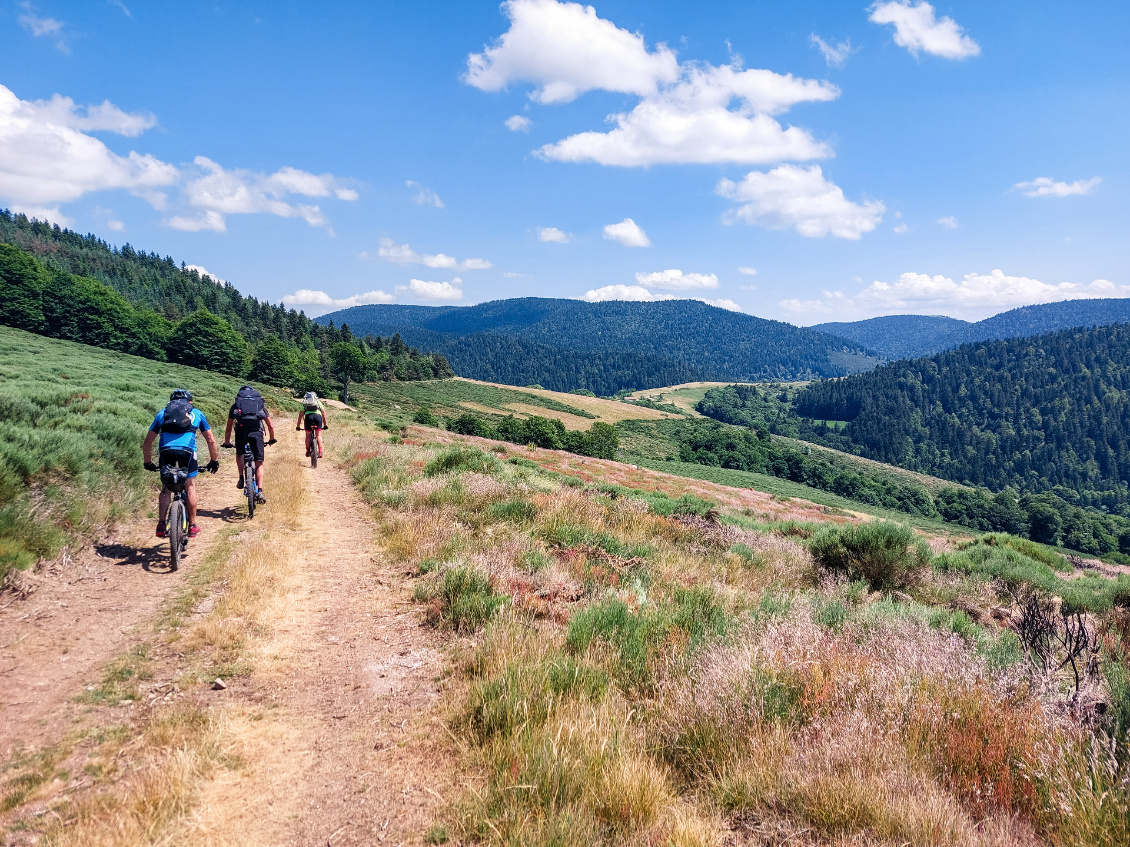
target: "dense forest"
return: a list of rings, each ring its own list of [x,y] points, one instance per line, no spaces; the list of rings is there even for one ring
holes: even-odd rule
[[[128,243],[116,250],[102,240],[0,210],[0,278],[7,298],[0,305],[0,323],[43,334],[160,360],[168,360],[299,390],[329,391],[329,382],[364,379],[403,380],[440,378],[454,375],[444,356],[422,353],[396,336],[356,338],[347,326],[322,326],[296,311],[241,295],[235,288],[178,266],[171,258],[134,250]]]
[[[346,321],[355,331],[388,334],[398,331],[405,340],[442,352],[462,376],[521,384],[535,382],[556,390],[587,389],[601,395],[701,379],[786,379],[844,375],[868,369],[876,362],[861,346],[827,334],[713,307],[695,300],[642,303],[620,301],[599,303],[541,298],[522,298],[462,307],[430,307],[383,305],[359,306],[319,318],[319,322]]]
[[[930,355],[966,343],[1024,337],[1072,328],[1101,326],[1130,321],[1130,298],[1112,299],[1076,300],[1016,308],[975,323],[940,316],[898,315],[880,317],[854,322],[820,324],[811,328],[852,340],[890,360]]]
[[[531,415],[524,418],[508,415],[493,423],[474,413],[464,413],[447,421],[447,428],[456,433],[494,439],[522,445],[532,444],[545,449],[564,450],[582,455],[605,459],[615,459],[619,445],[618,435],[612,425],[598,421],[593,423],[587,431],[567,430],[560,420]],[[442,423],[427,409],[421,409],[414,418],[414,422],[437,427]]]

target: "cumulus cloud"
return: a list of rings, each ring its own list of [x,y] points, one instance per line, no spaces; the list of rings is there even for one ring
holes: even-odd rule
[[[445,207],[443,202],[436,192],[412,180],[407,180],[405,185],[409,188],[416,189],[412,199],[416,204],[433,206],[441,209]]]
[[[739,184],[723,178],[716,187],[717,194],[742,204],[727,214],[726,222],[738,220],[775,229],[795,228],[798,233],[807,237],[823,237],[830,234],[842,238],[857,240],[863,233],[872,231],[881,220],[886,208],[881,201],[854,202],[847,200],[841,188],[826,179],[819,165],[804,168],[792,165],[781,165],[768,172],[750,171]]]
[[[209,277],[218,284],[222,285],[228,281],[212,273],[202,266],[198,265],[186,265],[184,270],[189,271],[194,271],[202,277]]]
[[[480,258],[469,258],[461,262],[454,257],[442,253],[432,254],[420,254],[415,251],[407,244],[400,244],[389,238],[382,238],[378,250],[378,257],[385,260],[399,264],[420,264],[432,268],[460,268],[466,270],[485,270],[492,267],[492,263],[488,260]],[[362,255],[367,258],[367,253]]]
[[[638,285],[663,290],[678,290],[711,289],[718,288],[719,284],[717,276],[713,274],[684,273],[678,269],[669,269],[651,273],[636,273],[635,277]]]
[[[870,21],[879,24],[892,24],[895,28],[894,41],[915,56],[922,52],[953,60],[965,59],[980,54],[980,47],[975,41],[964,34],[961,27],[950,17],[936,18],[934,7],[924,0],[913,4],[908,0],[887,0],[887,2],[876,2],[870,9]]]
[[[397,286],[395,290],[401,294],[408,293],[420,299],[431,300],[458,300],[463,298],[463,291],[459,286],[463,281],[458,277],[454,277],[452,282],[440,281],[425,281],[412,278],[407,286]]]
[[[957,229],[960,225],[955,216],[948,216],[937,219],[938,225],[948,229]]]
[[[107,226],[111,231],[118,232],[124,231],[125,225],[123,221],[115,219],[111,219],[107,221]]]
[[[678,299],[675,295],[665,294],[654,294],[646,288],[640,285],[633,285],[615,284],[587,291],[581,298],[589,302],[601,302],[618,300],[640,302],[650,302],[662,300],[671,300]]]
[[[645,247],[650,246],[650,241],[643,229],[630,218],[626,218],[619,223],[606,225],[603,229],[603,237],[608,240],[612,240],[628,247]]]
[[[394,302],[395,297],[381,290],[376,290],[343,298],[333,298],[325,292],[320,290],[300,289],[293,293],[282,298],[282,303],[293,308],[297,308],[315,316],[339,309],[349,308],[355,306]]]
[[[1027,197],[1059,197],[1089,194],[1101,181],[1101,177],[1095,177],[1085,180],[1079,180],[1069,183],[1054,180],[1048,177],[1039,177],[1034,180],[1015,184],[1013,188],[1022,192]]]
[[[132,136],[153,124],[149,115],[129,115],[108,102],[84,109],[79,108],[68,98],[56,97],[49,101],[24,101],[0,84],[0,196],[14,209],[60,219],[59,204],[75,200],[90,192],[113,189],[125,189],[141,195],[175,183],[180,176],[177,168],[152,156],[132,152],[122,157],[109,150],[103,142],[83,131],[104,130]]]
[[[908,225],[904,223],[900,223],[893,226],[893,231],[897,234],[904,234],[909,231]]]
[[[959,282],[945,276],[911,272],[904,273],[893,283],[877,281],[851,297],[840,291],[825,291],[820,299],[804,301],[794,299],[781,301],[781,305],[789,311],[806,314],[835,314],[855,317],[882,314],[943,314],[977,320],[1007,309],[1023,306],[1077,299],[1088,299],[1130,296],[1130,285],[1118,285],[1102,279],[1086,284],[1067,282],[1051,284],[1032,278],[1008,275],[998,269],[987,274],[967,273]]]
[[[532,82],[536,87],[530,98],[541,103],[558,103],[571,101],[584,92],[596,89],[641,95],[654,93],[659,82],[672,81],[678,76],[678,64],[674,53],[661,43],[654,52],[648,50],[642,36],[617,27],[612,22],[597,17],[594,7],[551,0],[509,0],[501,5],[510,22],[510,29],[483,52],[469,55],[464,82],[485,91],[499,91],[513,82]]]
[[[539,227],[537,230],[539,240],[543,242],[556,243],[569,243],[572,239],[572,235],[561,230],[555,227]]]
[[[716,307],[736,312],[744,312],[743,308],[735,302],[729,299],[724,298],[714,299],[715,300],[703,299],[702,302],[703,302]]]
[[[852,52],[850,39],[846,39],[838,44],[832,45],[819,36],[813,33],[810,37],[810,42],[819,49],[829,67],[842,67]]]
[[[504,123],[509,130],[516,132],[528,132],[531,126],[532,122],[528,117],[516,114],[507,119]]]
[[[511,0],[502,6],[512,25],[493,47],[469,56],[465,82],[484,90],[498,91],[512,82],[530,82],[536,86],[530,98],[540,103],[567,102],[592,89],[636,95],[642,99],[632,110],[608,117],[616,127],[607,132],[586,131],[540,148],[537,155],[550,160],[622,166],[647,166],[660,163],[729,163],[761,164],[783,160],[804,160],[831,155],[829,148],[798,127],[785,128],[772,117],[801,102],[834,100],[840,91],[832,84],[759,69],[744,70],[736,57],[731,65],[717,67],[706,63],[678,62],[675,53],[662,44],[649,52],[643,38],[597,16],[593,7],[553,0]]]
[[[753,276],[757,275],[757,269],[751,266],[742,266],[738,268],[739,273],[749,276]]]
[[[174,228],[192,231],[206,229],[222,231],[226,228],[225,215],[264,213],[286,218],[299,217],[312,226],[323,226],[327,221],[319,205],[291,201],[291,196],[321,198],[333,196],[347,200],[356,198],[356,192],[341,186],[339,180],[330,173],[318,175],[286,166],[270,175],[242,169],[226,169],[207,157],[197,156],[194,161],[195,171],[186,172],[185,194],[189,204],[202,212],[195,217],[183,216],[172,217],[165,223]]]

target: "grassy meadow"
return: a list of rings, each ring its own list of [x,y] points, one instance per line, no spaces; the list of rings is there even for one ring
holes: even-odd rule
[[[959,543],[921,536],[900,523],[851,523],[834,510],[803,525],[765,525],[721,505],[592,484],[541,468],[523,449],[414,427],[390,441],[358,435],[346,448],[354,480],[380,523],[385,555],[417,575],[413,597],[433,627],[451,633],[456,679],[447,703],[449,728],[463,746],[467,788],[427,835],[431,843],[716,845],[720,843],[934,845],[1126,844],[1130,836],[1130,763],[1125,746],[1130,725],[1130,580],[1067,580],[1061,556],[1022,540],[996,535]],[[1016,634],[1026,603],[1077,611],[1090,643],[1089,670],[1077,683],[1069,668],[1032,661],[1032,646]]]
[[[234,378],[0,327],[0,582],[12,568],[26,568],[40,559],[54,557],[64,545],[79,544],[113,523],[137,512],[156,491],[156,476],[143,471],[140,445],[155,413],[167,403],[170,391],[180,386],[189,389],[221,439],[228,408],[241,382]],[[262,387],[272,409],[289,402],[289,396]]]

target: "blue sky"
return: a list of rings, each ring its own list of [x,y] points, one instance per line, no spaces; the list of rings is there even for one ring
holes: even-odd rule
[[[1127,156],[1130,5],[1123,2],[755,2],[601,2],[593,8],[547,0],[428,3],[162,3],[38,0],[0,3],[0,204],[196,265],[254,295],[319,313],[362,302],[465,304],[521,296],[653,299],[689,296],[800,325],[897,313],[945,314],[974,320],[1016,306],[1077,297],[1130,296]]]

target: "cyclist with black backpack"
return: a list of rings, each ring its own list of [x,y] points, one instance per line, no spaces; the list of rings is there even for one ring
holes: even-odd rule
[[[259,496],[257,500],[261,503],[267,502],[263,490],[263,466],[265,454],[262,426],[266,425],[269,435],[268,446],[276,443],[275,435],[271,418],[261,394],[250,385],[244,385],[239,391],[229,412],[223,447],[232,447],[231,435],[234,427],[235,435],[234,445],[238,456],[243,453],[245,445],[249,445],[255,464],[255,480]],[[243,465],[240,461],[237,488],[243,489],[245,483],[243,475]]]
[[[208,445],[211,459],[204,469],[213,474],[219,469],[218,449],[206,415],[192,405],[192,395],[185,389],[176,389],[170,396],[170,402],[156,414],[142,445],[144,467],[150,471],[158,471],[160,467],[178,465],[187,469],[189,477],[185,485],[188,507],[189,537],[194,538],[200,533],[196,523],[196,495],[194,481],[199,471],[197,459],[196,431],[202,432]],[[162,538],[166,536],[165,521],[171,497],[169,488],[162,488],[159,500],[159,516],[155,535]],[[152,445],[160,437],[157,463],[152,462]]]

